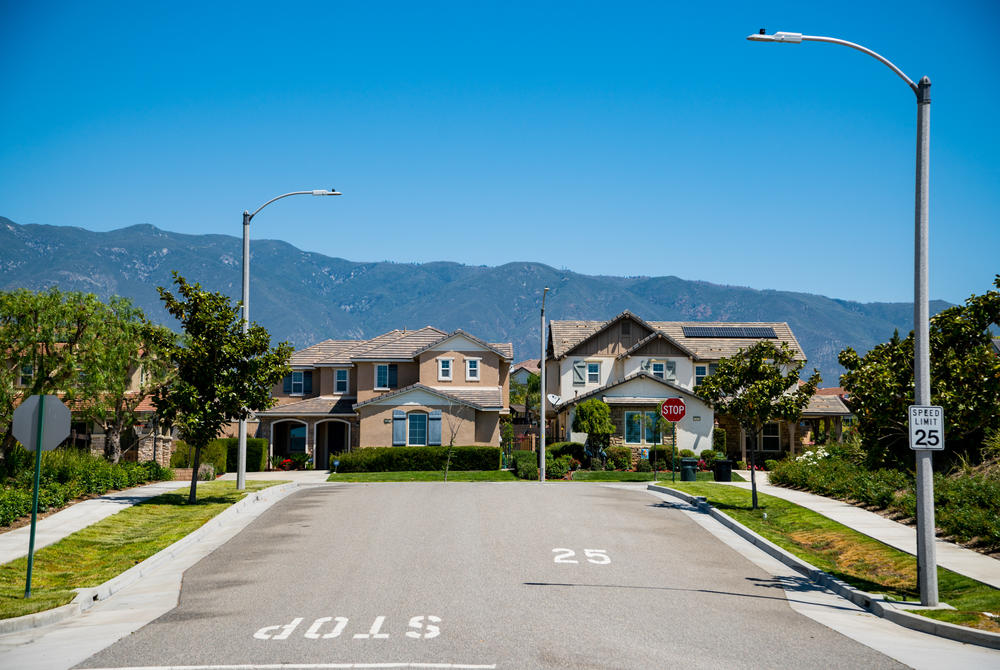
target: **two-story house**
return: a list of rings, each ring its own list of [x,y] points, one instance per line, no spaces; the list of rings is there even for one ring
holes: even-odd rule
[[[738,424],[729,417],[715,416],[712,407],[692,392],[707,376],[712,374],[718,361],[763,339],[788,343],[798,361],[806,358],[787,323],[648,322],[627,311],[608,321],[551,321],[549,329],[546,360],[546,392],[560,397],[548,417],[561,439],[583,440],[585,435],[572,433],[575,407],[586,398],[597,397],[608,403],[616,430],[611,443],[629,446],[635,451],[665,442],[657,429],[658,404],[667,398],[681,398],[686,406],[686,416],[676,424],[676,447],[697,452],[711,447],[715,424],[726,430],[728,453],[745,458],[747,439]],[[761,448],[766,451],[782,451],[796,443],[795,425],[786,426],[775,422],[765,426]]]
[[[260,420],[259,435],[269,439],[272,458],[298,452],[312,454],[318,467],[327,467],[330,455],[358,448],[385,446],[485,445],[500,446],[500,416],[508,413],[509,374],[513,353],[512,343],[489,343],[463,331],[445,332],[429,326],[416,330],[393,330],[368,340],[327,340],[295,352],[289,362],[293,372],[271,391],[278,405],[257,415]]]

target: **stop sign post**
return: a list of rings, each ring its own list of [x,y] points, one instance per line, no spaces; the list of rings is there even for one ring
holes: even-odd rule
[[[676,422],[682,419],[686,413],[686,406],[683,400],[679,398],[668,398],[661,402],[659,406],[659,411],[662,418],[671,422],[673,437],[671,477],[672,482],[676,480],[676,456],[677,452],[676,443]]]
[[[60,444],[70,434],[70,411],[57,396],[33,395],[23,402],[13,413],[12,432],[25,448],[35,453],[34,483],[25,598],[29,598],[31,594],[31,582],[39,490],[41,452],[51,450]]]

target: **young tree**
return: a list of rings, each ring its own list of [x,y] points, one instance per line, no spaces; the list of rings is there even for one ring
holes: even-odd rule
[[[944,407],[947,453],[962,454],[974,462],[979,460],[986,436],[1000,429],[1000,359],[992,353],[990,328],[1000,325],[1000,290],[992,290],[983,295],[972,295],[963,305],[944,310],[930,319],[930,351],[932,403]],[[901,340],[897,331],[888,342],[875,346],[863,357],[850,347],[840,353],[839,362],[848,370],[841,378],[841,383],[850,395],[849,406],[858,419],[858,430],[872,465],[912,465],[912,456],[908,441],[908,406],[914,403],[913,334]],[[1000,274],[994,280],[995,288],[1000,289]]]
[[[101,322],[98,316],[100,301],[92,294],[60,292],[56,287],[44,292],[35,292],[23,289],[11,292],[0,292],[0,347],[5,361],[0,366],[0,429],[2,436],[0,447],[5,459],[15,441],[11,432],[11,418],[15,407],[29,396],[60,393],[68,400],[72,400],[77,373],[77,359],[79,352],[89,346],[100,334]]]
[[[143,399],[154,393],[169,380],[173,370],[168,353],[176,337],[168,329],[149,323],[139,308],[133,306],[128,299],[115,296],[100,308],[101,335],[90,342],[78,357],[77,366],[79,373],[76,383],[77,394],[80,399],[80,413],[103,427],[105,434],[105,456],[114,464],[121,459],[121,435],[138,421],[136,410]]]
[[[591,457],[598,456],[604,461],[603,452],[610,442],[610,437],[616,430],[610,416],[610,410],[607,404],[597,398],[590,398],[578,404],[575,411],[572,427],[573,432],[587,432],[587,444],[591,452]]]
[[[804,361],[795,361],[793,352],[786,342],[781,342],[780,347],[768,340],[762,340],[748,348],[720,361],[715,373],[706,378],[695,390],[696,394],[711,404],[717,413],[730,415],[739,422],[748,435],[755,436],[751,452],[752,506],[757,509],[757,491],[754,473],[756,462],[755,456],[764,425],[770,421],[780,419],[791,422],[797,421],[821,380],[819,372],[815,370],[807,382],[799,386],[799,374],[804,366]]]
[[[238,310],[224,294],[204,291],[198,283],[192,285],[174,271],[177,297],[164,287],[157,287],[168,311],[181,322],[185,335],[183,343],[169,348],[170,360],[176,368],[176,376],[171,384],[158,390],[154,403],[166,419],[179,428],[180,436],[195,448],[189,502],[195,503],[198,471],[202,448],[219,435],[224,425],[233,419],[247,418],[252,410],[262,410],[274,405],[269,391],[288,371],[287,363],[292,352],[291,346],[284,342],[271,349],[268,330],[253,323],[244,335]]]
[[[444,481],[447,482],[450,468],[450,463],[454,453],[454,442],[461,427],[467,421],[474,421],[474,409],[454,400],[450,400],[446,411],[442,412],[448,432],[448,449],[446,457],[446,464],[444,477]],[[462,416],[466,414],[469,416]]]

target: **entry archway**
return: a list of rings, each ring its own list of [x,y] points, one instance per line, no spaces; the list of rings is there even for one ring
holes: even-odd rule
[[[332,455],[349,451],[351,442],[351,423],[342,419],[324,419],[315,423],[313,428],[314,462],[316,469],[329,469],[329,460]]]

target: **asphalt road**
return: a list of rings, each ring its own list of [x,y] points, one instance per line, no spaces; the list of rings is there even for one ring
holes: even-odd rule
[[[410,483],[402,484],[352,484],[308,489],[282,500],[236,537],[185,573],[179,607],[76,667],[85,668],[191,665],[344,664],[402,664],[382,667],[445,667],[550,668],[656,668],[678,665],[688,668],[901,668],[901,664],[791,610],[781,583],[717,540],[679,511],[638,489],[562,483]]]

